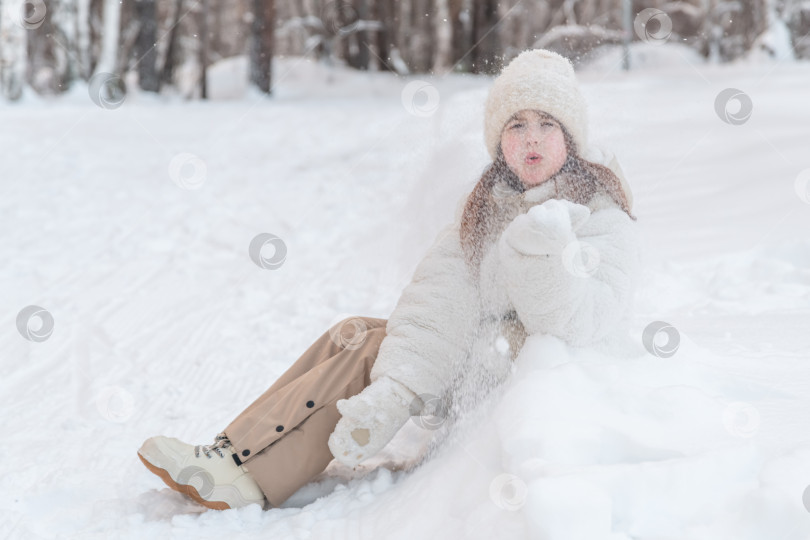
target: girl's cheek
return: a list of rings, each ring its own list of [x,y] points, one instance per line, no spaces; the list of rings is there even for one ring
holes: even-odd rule
[[[550,142],[552,142],[552,146],[554,155],[559,158],[565,155],[566,149],[564,138],[561,134],[556,134],[552,137],[550,137]]]
[[[502,150],[505,156],[511,157],[514,152],[515,146],[516,148],[516,143],[513,137],[506,135],[502,139]]]

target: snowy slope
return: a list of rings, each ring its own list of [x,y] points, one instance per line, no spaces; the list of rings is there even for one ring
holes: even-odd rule
[[[810,494],[810,335],[810,196],[805,179],[810,111],[805,99],[810,64],[781,62],[706,67],[680,49],[666,48],[666,70],[648,59],[641,70],[623,74],[616,56],[607,56],[579,73],[591,111],[592,137],[615,150],[634,189],[646,263],[634,324],[638,354],[620,359],[568,348],[550,337],[532,336],[516,362],[514,378],[411,473],[404,470],[429,446],[431,434],[410,422],[380,456],[354,472],[333,462],[322,477],[296,494],[283,509],[202,511],[145,470],[134,453],[144,439],[157,433],[205,444],[258,395],[329,325],[351,314],[387,317],[422,254],[487,163],[481,132],[481,109],[489,78],[466,76],[400,79],[391,75],[327,70],[304,59],[279,60],[277,98],[266,100],[234,84],[240,63],[220,65],[211,89],[219,99],[204,104],[132,94],[118,110],[103,110],[88,100],[86,87],[52,102],[27,95],[22,104],[0,104],[0,144],[6,151],[0,185],[0,299],[0,402],[5,430],[0,473],[0,538],[460,538],[660,540],[711,539],[801,540],[810,537]],[[262,270],[247,256],[250,240],[265,231],[284,239],[288,257],[278,270]],[[725,88],[738,88],[751,97],[754,113],[742,126],[723,123],[715,111],[715,96]],[[680,347],[670,358],[655,357],[641,346],[643,328],[653,321],[667,321],[679,331]],[[43,306],[54,318],[53,334],[42,342],[27,341],[17,332],[17,315],[28,305]],[[427,80],[429,93],[402,94]]]

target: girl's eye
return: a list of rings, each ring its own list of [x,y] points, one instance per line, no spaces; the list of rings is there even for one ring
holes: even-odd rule
[[[545,126],[554,127],[555,125],[554,123],[550,122],[545,122],[541,125]]]
[[[510,126],[510,129],[516,128],[523,127],[523,124],[521,123],[515,123]]]

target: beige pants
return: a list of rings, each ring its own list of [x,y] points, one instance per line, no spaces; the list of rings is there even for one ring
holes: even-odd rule
[[[338,400],[348,398],[358,393],[371,383],[369,375],[385,333],[386,319],[351,317],[335,325],[311,345],[307,350],[277,381],[224,429],[236,452],[235,460],[244,465],[256,481],[271,505],[277,507],[299,489],[324,470],[333,458],[328,446],[328,439],[341,416],[335,404]]]

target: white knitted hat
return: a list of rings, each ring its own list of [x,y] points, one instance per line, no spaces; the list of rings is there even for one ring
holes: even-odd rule
[[[579,90],[572,64],[564,57],[554,52],[542,49],[525,50],[511,61],[494,81],[486,100],[484,133],[486,146],[493,160],[495,159],[503,127],[513,114],[524,109],[535,109],[543,111],[551,115],[563,124],[572,137],[580,154],[587,150],[587,105]]]

